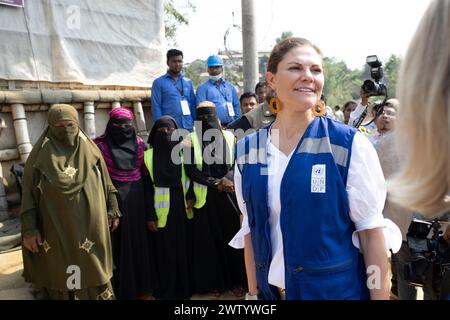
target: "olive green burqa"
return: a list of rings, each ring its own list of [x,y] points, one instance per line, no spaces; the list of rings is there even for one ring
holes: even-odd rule
[[[23,182],[23,192],[21,212],[23,237],[41,234],[42,242],[37,253],[32,253],[23,247],[24,273],[25,280],[50,291],[71,291],[77,284],[77,280],[73,276],[79,270],[80,288],[74,288],[80,290],[107,285],[112,277],[112,257],[108,218],[120,216],[115,193],[117,192],[111,181],[101,153],[92,141],[78,126],[78,113],[71,105],[55,105],[49,110],[48,117],[49,126],[36,143],[26,163]],[[62,120],[76,121],[76,125],[63,127],[54,126]]]

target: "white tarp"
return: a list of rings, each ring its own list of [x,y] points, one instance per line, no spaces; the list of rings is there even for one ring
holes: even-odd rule
[[[0,6],[0,79],[60,82],[76,82],[95,85],[116,85],[150,87],[153,79],[165,72],[165,44],[162,0],[26,0],[24,8]]]
[[[24,3],[24,0],[0,0],[0,5],[7,5],[19,7],[23,7]]]

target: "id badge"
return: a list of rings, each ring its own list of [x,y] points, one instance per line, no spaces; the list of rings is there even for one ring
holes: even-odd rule
[[[234,107],[233,109],[233,104],[231,102],[227,102],[227,105],[228,113],[230,117],[234,117],[235,116]]]
[[[181,100],[181,107],[183,115],[191,115],[191,114],[188,102],[187,100]]]

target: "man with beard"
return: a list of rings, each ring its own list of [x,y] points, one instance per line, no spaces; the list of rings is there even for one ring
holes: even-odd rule
[[[191,294],[190,277],[190,270],[191,244],[189,219],[193,218],[192,209],[193,201],[185,201],[189,186],[189,181],[185,174],[180,152],[173,152],[179,141],[172,139],[174,130],[178,129],[175,120],[168,116],[164,116],[157,120],[152,128],[148,141],[151,148],[144,153],[145,164],[151,176],[151,187],[146,196],[154,201],[150,211],[157,216],[157,227],[155,236],[158,270],[159,288],[155,295],[159,299],[189,299]],[[148,227],[153,229],[152,224]]]
[[[246,282],[243,252],[227,245],[234,235],[240,228],[240,214],[237,208],[234,192],[233,175],[232,169],[235,139],[232,133],[221,129],[215,106],[212,102],[206,101],[197,106],[197,121],[201,121],[201,127],[197,127],[189,136],[189,146],[184,149],[184,154],[186,174],[193,182],[193,187],[195,198],[193,226],[193,266],[194,288],[196,293],[204,293],[209,292],[215,297],[225,290],[232,289],[235,296],[244,296],[242,287]]]
[[[118,197],[119,207],[122,214],[121,223],[117,231],[113,235],[113,244],[114,260],[116,268],[114,272],[114,288],[119,299],[141,299],[146,300],[153,299],[152,295],[156,279],[156,268],[154,264],[153,245],[147,229],[147,221],[151,221],[149,225],[151,231],[156,231],[156,217],[152,208],[152,201],[148,196],[150,187],[149,176],[144,164],[144,152],[147,148],[143,140],[137,136],[133,124],[133,113],[126,108],[115,108],[109,113],[110,117],[104,135],[96,138],[95,142],[103,154],[109,173],[114,184],[118,191]]]
[[[117,228],[119,213],[116,197],[117,191],[111,181],[101,154],[93,142],[78,126],[78,112],[70,105],[57,104],[48,111],[48,127],[35,144],[26,163],[24,171],[21,216],[23,243],[22,249],[25,281],[33,283],[35,287],[41,288],[43,295],[51,299],[113,299],[114,295],[110,282],[113,267],[108,222],[112,229]]]

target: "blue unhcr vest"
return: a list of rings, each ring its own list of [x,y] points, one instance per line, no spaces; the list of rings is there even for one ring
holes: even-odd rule
[[[295,150],[283,176],[280,193],[281,197],[280,224],[283,238],[285,271],[286,299],[338,299],[365,299],[369,298],[363,257],[353,245],[351,239],[355,227],[349,216],[349,205],[346,185],[353,138],[356,130],[348,126],[340,124],[325,117],[317,117],[310,124]],[[247,210],[249,225],[251,230],[258,285],[265,299],[279,299],[278,289],[268,283],[268,274],[272,256],[270,233],[268,199],[267,152],[266,147],[269,128],[265,128],[239,141],[237,147],[236,164],[242,175],[242,191]]]

